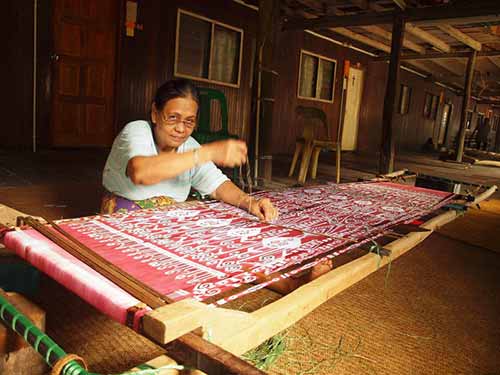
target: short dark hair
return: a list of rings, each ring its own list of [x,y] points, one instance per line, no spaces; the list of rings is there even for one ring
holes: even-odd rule
[[[197,87],[189,79],[179,78],[170,80],[161,85],[157,90],[155,94],[154,101],[155,106],[157,111],[162,111],[166,103],[170,100],[178,98],[192,98],[199,106],[199,93]]]

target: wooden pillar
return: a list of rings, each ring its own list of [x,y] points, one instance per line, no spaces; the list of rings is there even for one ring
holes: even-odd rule
[[[466,73],[464,93],[462,103],[462,109],[461,114],[459,134],[457,143],[456,148],[456,162],[462,162],[466,132],[467,112],[471,94],[474,69],[477,54],[477,50],[473,50],[470,55],[468,59],[467,69]]]
[[[280,30],[280,0],[259,0],[259,18],[256,59],[255,64],[254,90],[255,112],[254,116],[255,120],[254,171],[255,183],[259,177],[270,180],[272,176],[272,159],[273,147],[272,136],[273,116],[276,109],[274,103],[277,74],[275,67],[276,63],[275,58],[275,52],[277,48]]]
[[[393,117],[395,109],[397,106],[397,99],[396,94],[399,86],[400,66],[400,59],[405,27],[405,21],[402,15],[397,15],[394,20],[392,32],[392,38],[390,59],[386,90],[384,103],[382,127],[382,138],[379,163],[379,174],[391,173],[394,169],[395,141],[393,131]]]

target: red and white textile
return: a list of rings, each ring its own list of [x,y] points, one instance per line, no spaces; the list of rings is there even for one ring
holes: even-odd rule
[[[333,257],[379,235],[390,226],[421,217],[446,203],[453,196],[448,193],[388,183],[356,183],[339,185],[333,184],[274,192],[260,192],[257,196],[270,198],[280,211],[280,218],[272,223],[263,223],[239,209],[217,202],[185,207],[170,206],[162,209],[142,210],[133,212],[60,221],[58,225],[109,261],[159,292],[175,300],[191,297],[201,300],[256,280],[258,274],[268,274],[301,264],[300,268],[277,278],[286,277],[318,262],[323,253],[330,252],[328,257]],[[38,234],[30,230],[21,235],[17,232],[7,232],[4,242],[23,256],[26,248],[35,249],[32,239],[23,241],[21,237],[40,239]],[[264,286],[268,282],[215,302],[221,304]],[[55,244],[47,244],[39,247],[58,249]],[[46,258],[52,257],[47,250]]]

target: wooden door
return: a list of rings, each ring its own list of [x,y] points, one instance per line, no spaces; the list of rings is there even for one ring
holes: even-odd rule
[[[445,104],[443,108],[439,129],[438,140],[438,145],[440,146],[445,144],[448,131],[448,126],[450,121],[451,111],[452,108],[451,104]]]
[[[345,107],[344,122],[342,137],[342,150],[351,151],[355,150],[357,146],[357,142],[359,119],[360,106],[362,97],[363,83],[363,72],[362,70],[350,67],[349,72],[347,86],[346,103]]]
[[[71,147],[88,146],[109,146],[112,142],[114,134],[114,95],[116,38],[119,15],[119,0],[54,0],[53,17],[53,31],[54,49],[52,57],[53,66],[51,132],[53,146],[67,146]]]

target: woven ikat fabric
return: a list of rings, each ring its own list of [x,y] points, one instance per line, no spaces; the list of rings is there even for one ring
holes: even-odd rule
[[[226,298],[222,298],[216,303],[221,304],[312,266],[322,259],[321,255],[325,253],[331,258],[379,235],[390,226],[418,218],[443,205],[451,198],[451,194],[387,183],[354,183],[356,184],[325,185],[274,192],[260,192],[257,197],[269,197],[280,211],[280,218],[272,223],[260,222],[242,210],[218,202],[182,207],[173,206],[155,210],[144,210],[127,213],[59,221],[61,227],[106,259],[159,292],[177,300],[189,297],[202,300],[220,293],[257,280],[257,275],[270,274],[300,263],[301,267]]]

